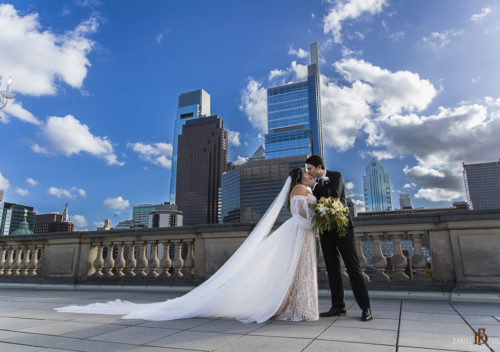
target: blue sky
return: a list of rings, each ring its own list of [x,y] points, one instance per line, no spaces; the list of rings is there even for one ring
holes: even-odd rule
[[[17,99],[0,112],[0,189],[5,190],[4,200],[34,206],[39,213],[62,211],[66,202],[77,229],[93,229],[107,217],[115,224],[130,217],[133,204],[168,202],[172,133],[178,93],[203,88],[211,95],[211,110],[222,117],[231,137],[229,160],[234,161],[248,157],[259,147],[266,131],[266,88],[304,78],[310,42],[319,42],[326,167],[342,171],[352,197],[362,209],[362,176],[371,157],[376,155],[390,175],[393,192],[393,207],[399,208],[399,192],[410,193],[415,207],[448,207],[454,201],[465,200],[461,164],[498,160],[500,125],[500,7],[495,0],[436,0],[252,1],[138,1],[120,0],[30,1],[0,2],[0,73],[4,78],[0,89],[5,89],[7,77],[13,77]]]

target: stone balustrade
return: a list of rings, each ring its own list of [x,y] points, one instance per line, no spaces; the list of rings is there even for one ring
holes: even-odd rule
[[[253,224],[223,224],[219,225],[187,226],[175,228],[98,231],[32,235],[24,236],[0,236],[0,282],[68,283],[73,284],[146,284],[172,285],[185,284],[196,285],[210,277],[234,252],[253,229]],[[423,287],[427,289],[451,289],[455,287],[500,287],[500,258],[497,253],[500,246],[500,210],[484,211],[455,210],[444,212],[417,214],[375,215],[366,214],[355,218],[355,243],[361,265],[372,288],[383,287]],[[320,285],[327,286],[324,258],[318,248],[318,268]],[[391,244],[390,254],[386,250],[387,243]],[[412,247],[410,251],[404,250],[403,245]],[[342,270],[346,279],[345,267],[342,262]],[[371,250],[366,250],[368,243]]]

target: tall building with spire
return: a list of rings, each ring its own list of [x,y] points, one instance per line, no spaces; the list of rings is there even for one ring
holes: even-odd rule
[[[323,156],[323,147],[320,92],[320,79],[317,42],[310,44],[311,63],[307,68],[307,80],[278,86],[267,89],[268,127],[268,132],[265,137],[265,158],[270,159],[313,154]]]
[[[170,187],[170,194],[169,198],[171,204],[176,203],[177,172],[178,164],[178,138],[182,131],[183,127],[187,121],[207,116],[210,116],[210,96],[204,89],[200,89],[191,91],[179,94],[178,99],[178,105],[174,128],[173,139],[173,148],[171,174]]]
[[[364,190],[365,206],[366,212],[392,210],[391,189],[389,176],[385,171],[383,167],[377,159],[372,158],[366,168],[366,174],[363,178]]]

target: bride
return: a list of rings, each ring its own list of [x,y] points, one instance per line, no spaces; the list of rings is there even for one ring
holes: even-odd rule
[[[317,200],[303,183],[312,178],[304,169],[292,169],[283,188],[262,218],[240,247],[216,273],[202,284],[183,296],[158,303],[140,304],[120,300],[79,306],[74,305],[56,308],[59,312],[105,314],[121,315],[125,319],[168,320],[197,317],[233,318],[243,322],[263,322],[272,318],[292,321],[309,320],[318,320],[317,268],[316,263],[316,242],[311,227],[312,212],[309,207]],[[285,201],[292,216],[272,233],[272,227]]]

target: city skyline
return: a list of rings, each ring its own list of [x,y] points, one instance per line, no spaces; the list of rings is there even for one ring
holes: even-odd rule
[[[133,204],[160,204],[169,200],[174,125],[180,93],[204,88],[210,95],[212,109],[224,119],[230,142],[228,160],[238,162],[250,156],[263,142],[267,129],[266,88],[305,79],[309,60],[308,44],[318,42],[325,160],[328,168],[341,171],[352,199],[363,210],[363,175],[366,164],[373,156],[382,162],[391,179],[393,205],[398,203],[400,193],[410,194],[414,208],[448,207],[455,201],[465,201],[462,164],[498,161],[496,136],[500,131],[500,85],[495,78],[499,76],[500,7],[493,1],[428,1],[414,2],[382,0],[358,1],[274,1],[249,3],[217,2],[141,4],[139,18],[135,1],[112,2],[81,0],[69,2],[18,1],[0,4],[0,73],[5,81],[12,76],[16,100],[0,111],[0,190],[5,190],[4,201],[32,206],[40,213],[62,212],[67,201],[76,230],[94,229],[109,217],[114,224],[131,218]]]

